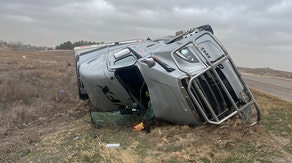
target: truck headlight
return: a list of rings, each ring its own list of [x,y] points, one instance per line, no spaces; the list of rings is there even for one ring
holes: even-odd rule
[[[177,55],[184,60],[185,60],[192,63],[198,63],[199,61],[195,55],[186,47],[182,49],[181,49],[176,52]]]

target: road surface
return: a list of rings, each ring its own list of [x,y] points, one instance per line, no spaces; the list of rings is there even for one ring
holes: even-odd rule
[[[258,76],[254,75],[242,74],[242,77],[244,81],[245,81],[249,88],[254,88],[268,93],[282,98],[289,101],[292,101],[292,80],[290,79],[285,79],[270,77]]]

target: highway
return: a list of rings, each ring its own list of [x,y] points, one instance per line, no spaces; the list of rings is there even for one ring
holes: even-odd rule
[[[290,79],[279,78],[271,77],[259,76],[246,74],[242,74],[242,77],[245,82],[249,88],[252,88],[257,89],[262,91],[279,97],[286,100],[291,101],[292,101],[292,80]]]

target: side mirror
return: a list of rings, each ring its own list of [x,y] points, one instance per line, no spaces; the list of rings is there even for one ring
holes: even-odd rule
[[[147,59],[142,60],[142,62],[146,63],[149,68],[153,67],[154,65],[155,67],[155,60],[151,57],[149,58],[145,58]]]

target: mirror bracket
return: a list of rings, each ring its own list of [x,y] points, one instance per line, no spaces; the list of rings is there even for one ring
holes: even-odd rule
[[[155,66],[155,61],[152,57],[148,57],[150,58],[147,58],[141,61],[145,63],[146,63],[149,68],[151,68]]]

